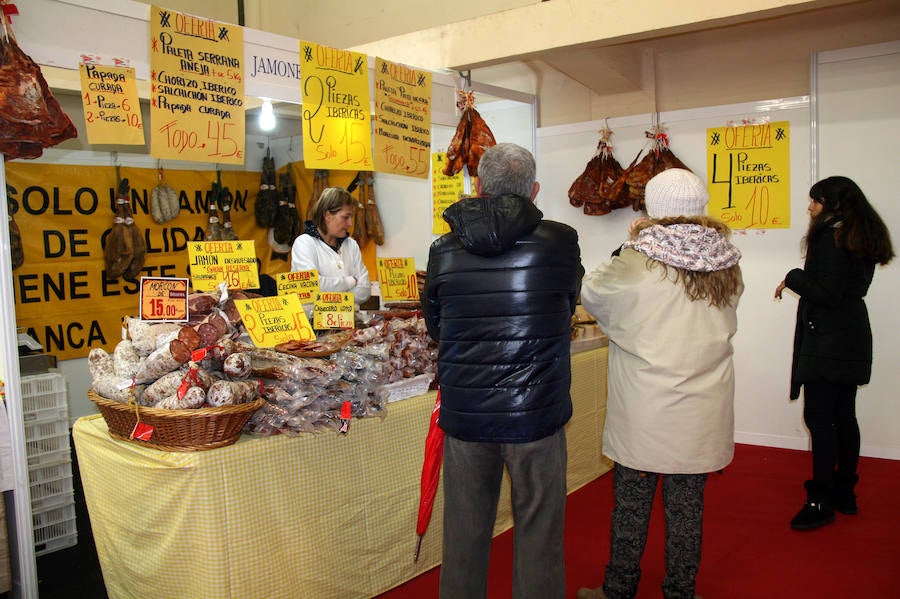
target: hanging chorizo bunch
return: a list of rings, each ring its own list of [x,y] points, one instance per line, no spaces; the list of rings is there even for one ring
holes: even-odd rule
[[[306,208],[304,220],[309,221],[313,220],[313,213],[315,209],[315,206],[322,191],[330,186],[329,179],[330,171],[326,169],[319,169],[314,172],[313,187],[311,196]]]
[[[180,213],[180,206],[177,192],[165,181],[163,170],[160,166],[158,169],[158,185],[151,190],[150,207],[151,216],[156,223],[161,224],[165,223],[175,218]]]
[[[583,172],[572,184],[568,193],[570,204],[576,207],[583,207],[584,213],[590,215],[601,215],[608,214],[614,209],[622,206],[615,203],[615,196],[610,195],[610,191],[623,173],[622,167],[614,157],[610,143],[612,132],[607,126],[600,130],[600,140],[596,151]]]
[[[276,219],[273,229],[273,238],[276,243],[290,247],[295,239],[302,233],[302,224],[296,206],[297,189],[288,171],[279,175],[281,196]]]
[[[361,179],[362,183],[360,187],[360,202],[363,204],[365,227],[369,238],[373,240],[376,244],[380,246],[384,244],[384,232],[379,210],[375,199],[374,180],[373,176],[371,172],[366,172]]]
[[[474,94],[470,91],[457,90],[457,108],[463,111],[454,135],[447,150],[447,161],[443,174],[451,177],[466,167],[470,176],[477,177],[477,170],[481,157],[488,148],[497,144],[489,127],[475,108]]]
[[[269,147],[263,160],[262,171],[259,190],[256,200],[254,210],[257,227],[268,228],[274,226],[279,204],[279,196],[276,184],[276,177],[274,160],[271,156]]]
[[[679,168],[690,170],[669,148],[669,140],[664,126],[660,124],[655,124],[645,134],[650,141],[650,147],[647,154],[635,165],[625,177],[625,182],[628,187],[629,198],[634,211],[639,211],[645,209],[644,198],[645,186],[652,177],[670,168]]]

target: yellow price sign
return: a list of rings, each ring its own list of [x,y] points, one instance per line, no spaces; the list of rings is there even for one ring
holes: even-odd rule
[[[85,126],[89,144],[108,144],[141,145],[145,144],[143,124],[134,68],[90,64],[79,65]]]
[[[368,65],[367,55],[300,40],[303,111],[302,122],[304,164],[306,169],[373,170]]]
[[[766,121],[707,129],[707,161],[710,199],[708,207],[708,214],[726,223],[733,229],[745,229],[790,228],[790,125],[789,121],[773,122]]]
[[[198,291],[211,291],[224,281],[229,289],[255,289],[260,287],[254,240],[236,240],[234,241],[202,241],[188,243],[189,259],[188,265],[194,289]]]
[[[319,279],[317,270],[306,270],[304,271],[295,271],[283,273],[279,273],[275,275],[278,295],[294,294],[300,298],[301,302],[306,303],[314,301],[315,295],[319,290]]]
[[[315,339],[315,334],[302,308],[299,298],[293,295],[258,298],[234,301],[250,338],[256,347],[272,347],[290,341],[307,341]]]
[[[382,299],[386,301],[418,300],[418,290],[414,260],[413,258],[377,258],[377,267]]]
[[[178,278],[141,277],[140,282],[140,316],[141,320],[185,322],[189,317],[188,306],[188,278]]]
[[[319,330],[324,329],[350,329],[355,328],[354,315],[354,294],[349,292],[320,292],[315,295],[313,313],[314,327]]]
[[[376,57],[374,78],[375,98],[374,163],[376,171],[422,178],[428,178],[431,141],[431,98],[432,82],[431,73]]]
[[[462,171],[453,176],[447,176],[443,174],[447,159],[445,152],[437,152],[432,154],[432,193],[433,215],[433,226],[432,233],[439,235],[450,232],[449,224],[442,218],[443,212],[451,205],[464,196],[464,176]]]

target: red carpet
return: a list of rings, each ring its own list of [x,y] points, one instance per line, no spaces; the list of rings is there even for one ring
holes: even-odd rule
[[[738,444],[734,461],[722,474],[711,474],[705,496],[703,556],[696,591],[706,599],[900,599],[900,461],[862,458],[859,469],[861,479],[857,489],[859,514],[854,516],[836,515],[835,523],[811,532],[795,532],[787,525],[805,500],[802,483],[811,472],[811,455],[807,452]],[[573,597],[580,586],[600,586],[609,552],[609,523],[613,502],[611,472],[568,496],[566,533],[567,597]],[[661,583],[664,573],[664,524],[661,502],[657,497],[642,566],[643,574],[637,599],[661,597]],[[511,599],[512,530],[493,540],[488,596],[492,599]],[[378,597],[382,599],[437,599],[439,568],[434,569]]]

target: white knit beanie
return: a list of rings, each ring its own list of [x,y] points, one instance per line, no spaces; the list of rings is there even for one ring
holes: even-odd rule
[[[706,214],[706,206],[709,200],[709,195],[704,182],[691,171],[679,168],[670,168],[656,175],[645,186],[645,205],[648,216],[652,218],[658,218],[682,216],[698,216]]]

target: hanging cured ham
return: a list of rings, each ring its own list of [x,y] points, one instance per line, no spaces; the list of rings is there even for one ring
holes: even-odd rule
[[[644,198],[645,186],[652,177],[670,168],[679,168],[690,170],[669,148],[669,140],[664,128],[656,124],[651,130],[646,132],[646,136],[651,140],[651,147],[643,159],[635,165],[629,174],[624,178],[629,190],[629,197],[634,211],[639,211],[645,209]]]
[[[447,150],[447,162],[442,174],[452,177],[466,167],[470,176],[477,176],[478,163],[486,150],[496,144],[495,138],[484,120],[474,107],[474,93],[457,90],[457,108],[462,110],[462,114],[454,135]]]
[[[50,147],[77,136],[77,130],[51,93],[38,65],[19,48],[5,17],[0,17],[3,22],[3,29],[0,33],[0,150],[6,159],[25,158],[36,158],[42,155],[44,148]]]

